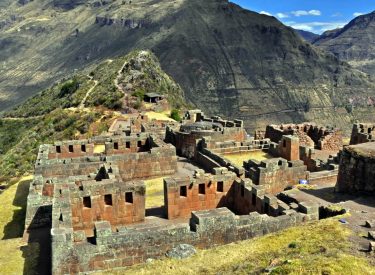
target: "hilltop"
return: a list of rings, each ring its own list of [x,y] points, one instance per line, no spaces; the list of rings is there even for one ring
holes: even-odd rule
[[[152,53],[145,51],[134,51],[127,55],[113,60],[107,60],[96,67],[87,75],[78,72],[71,78],[63,80],[42,91],[12,110],[5,113],[5,117],[0,119],[0,180],[9,180],[10,177],[19,176],[32,171],[40,144],[48,143],[57,140],[84,138],[99,134],[107,130],[115,118],[121,117],[123,112],[137,113],[149,111],[170,112],[186,106],[183,100],[183,91],[160,67],[158,60]],[[167,98],[160,104],[149,106],[143,102],[143,95],[149,91],[158,92]]]
[[[314,44],[325,50],[329,51],[342,60],[349,62],[352,66],[370,74],[374,75],[375,71],[375,45],[375,11],[371,13],[359,16],[354,19],[342,28],[326,32],[318,39],[314,41]]]

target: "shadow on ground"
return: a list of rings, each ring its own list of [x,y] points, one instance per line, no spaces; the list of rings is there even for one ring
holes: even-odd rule
[[[22,255],[24,259],[23,274],[37,274],[42,275],[47,274],[51,274],[51,239],[50,234],[51,226],[46,226],[48,227],[39,228],[29,231],[28,240],[27,244],[21,247]],[[13,215],[11,221],[4,226],[4,232],[3,240],[23,237],[28,193],[31,180],[20,181],[17,187],[16,193],[14,198],[12,204],[20,208],[13,211]]]
[[[21,207],[21,209],[14,210],[12,219],[9,223],[5,225],[4,230],[4,234],[3,239],[9,239],[22,237],[24,229],[24,224],[26,211],[27,197],[31,180],[25,180],[27,181],[22,181],[18,184],[16,193],[13,201],[13,205],[16,206]]]
[[[337,203],[349,201],[352,201],[359,204],[370,207],[375,207],[375,199],[371,196],[365,193],[350,194],[340,193],[334,191],[334,187],[324,187],[326,188],[314,189],[306,189],[300,190],[305,193],[311,195],[324,200],[331,203]]]

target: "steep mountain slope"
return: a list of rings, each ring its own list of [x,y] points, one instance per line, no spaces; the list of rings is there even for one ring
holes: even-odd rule
[[[166,73],[161,70],[158,60],[152,53],[145,51],[133,51],[127,55],[113,60],[107,60],[92,70],[88,76],[78,72],[70,79],[66,79],[41,92],[27,100],[16,108],[4,114],[5,118],[0,118],[0,181],[32,171],[40,144],[53,142],[59,140],[90,137],[107,130],[114,118],[123,116],[115,110],[121,109],[138,97],[144,91],[156,91],[164,95],[168,102],[164,103],[173,107],[184,107],[182,90]],[[137,96],[131,96],[136,92]],[[140,103],[138,108],[142,107]]]
[[[331,31],[325,33],[313,43],[321,48],[331,52],[341,59],[349,62],[353,66],[357,68],[373,75],[375,74],[375,11],[372,13],[360,16],[354,19],[343,28]]]
[[[4,97],[8,96],[12,100],[2,100],[2,108],[13,104],[54,80],[70,73],[76,68],[88,68],[100,60],[127,53],[135,48],[152,50],[161,61],[162,68],[183,87],[187,99],[210,114],[219,114],[226,117],[238,117],[244,119],[249,130],[263,126],[267,123],[312,120],[346,127],[355,119],[367,119],[374,111],[372,107],[373,87],[366,75],[353,69],[347,64],[305,42],[292,30],[271,17],[244,10],[238,6],[223,0],[178,0],[174,1],[156,0],[130,1],[110,1],[104,6],[88,1],[62,9],[54,5],[52,1],[42,0],[31,2],[16,9],[23,18],[17,19],[1,32],[0,41],[8,47],[1,54],[5,64],[0,74],[0,88]],[[362,106],[350,113],[352,104]]]
[[[311,43],[320,37],[319,36],[319,35],[308,31],[296,29],[294,30],[305,40]]]

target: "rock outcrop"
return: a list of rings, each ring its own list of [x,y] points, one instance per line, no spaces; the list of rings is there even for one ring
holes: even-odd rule
[[[359,16],[342,28],[326,32],[314,42],[314,44],[325,50],[330,51],[342,60],[347,61],[359,69],[371,74],[375,74],[375,18],[375,10],[374,12],[364,15]]]

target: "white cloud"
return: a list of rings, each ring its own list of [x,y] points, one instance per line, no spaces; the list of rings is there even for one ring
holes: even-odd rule
[[[289,18],[289,15],[285,13],[278,13],[276,14],[278,18],[282,19],[285,18]]]
[[[317,10],[312,10],[308,11],[304,10],[297,10],[299,11],[294,11],[290,12],[295,16],[297,17],[304,16],[320,16],[322,14],[321,11]]]
[[[330,16],[333,17],[341,17],[342,15],[342,13],[338,12],[335,13]]]
[[[267,15],[268,16],[272,16],[272,14],[268,12],[264,11],[261,11],[260,14]]]
[[[356,12],[352,14],[354,15],[352,16],[357,17],[362,15],[364,14],[360,12]]]
[[[299,29],[312,32],[319,33],[319,34],[328,30],[331,30],[343,27],[346,23],[344,22],[312,22],[302,23],[298,23],[291,21],[292,22],[288,22],[284,23],[295,29]]]

